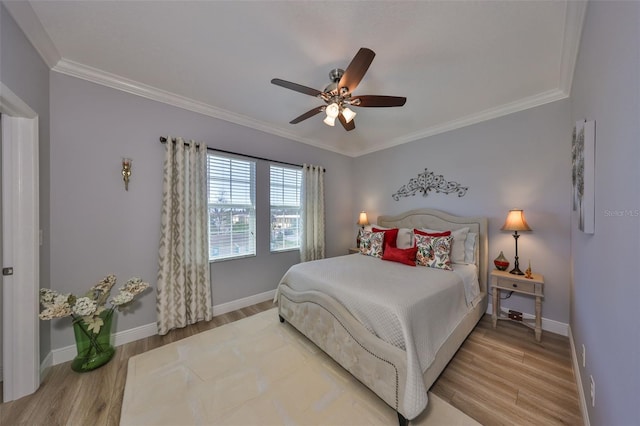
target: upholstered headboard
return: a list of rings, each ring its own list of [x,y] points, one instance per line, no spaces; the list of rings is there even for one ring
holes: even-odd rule
[[[469,217],[455,216],[439,210],[431,209],[418,209],[395,215],[383,215],[378,217],[377,224],[383,227],[394,228],[425,228],[439,230],[454,230],[469,227],[470,232],[474,232],[478,234],[475,257],[479,273],[480,291],[486,294],[487,290],[488,241],[487,237],[488,225],[488,220],[484,217]]]

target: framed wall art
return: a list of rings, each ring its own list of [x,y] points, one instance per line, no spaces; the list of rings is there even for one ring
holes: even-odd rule
[[[578,227],[583,233],[592,234],[595,232],[595,121],[578,120],[574,128],[572,142],[572,196],[573,210],[577,212],[578,218]]]

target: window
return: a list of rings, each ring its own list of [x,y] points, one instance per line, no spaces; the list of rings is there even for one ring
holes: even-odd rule
[[[209,260],[218,260],[255,255],[256,251],[255,234],[255,169],[257,164],[253,161],[220,155],[208,154],[208,200],[209,222]]]
[[[300,169],[289,168],[271,165],[270,168],[270,198],[271,230],[270,247],[272,251],[277,251],[295,249],[300,248],[300,197],[302,174]]]

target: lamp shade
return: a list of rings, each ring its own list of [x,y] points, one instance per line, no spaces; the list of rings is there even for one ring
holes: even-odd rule
[[[360,211],[359,218],[357,224],[361,226],[365,226],[370,224],[369,223],[366,212],[362,211],[361,213]]]
[[[335,117],[331,117],[327,115],[323,121],[326,124],[330,126],[335,126]]]
[[[327,106],[325,111],[327,116],[335,119],[339,114],[340,112],[339,106],[335,102],[333,103],[332,103]]]
[[[346,123],[348,123],[352,121],[356,114],[356,113],[347,107],[342,110],[342,114],[345,119]]]
[[[511,209],[508,214],[504,224],[501,230],[510,231],[531,231],[531,229],[527,223],[525,217],[523,210],[517,209]]]

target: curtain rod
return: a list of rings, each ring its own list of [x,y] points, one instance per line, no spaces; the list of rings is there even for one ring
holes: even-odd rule
[[[212,151],[224,153],[234,155],[242,156],[258,160],[268,161],[269,162],[287,165],[303,168],[303,165],[265,158],[246,154],[240,153],[219,149],[207,147],[207,150]],[[159,139],[161,143],[167,143],[167,138],[162,135]],[[172,142],[176,142],[176,138],[172,138]],[[323,172],[326,172],[326,169],[323,168]],[[188,141],[183,144],[188,145]]]

